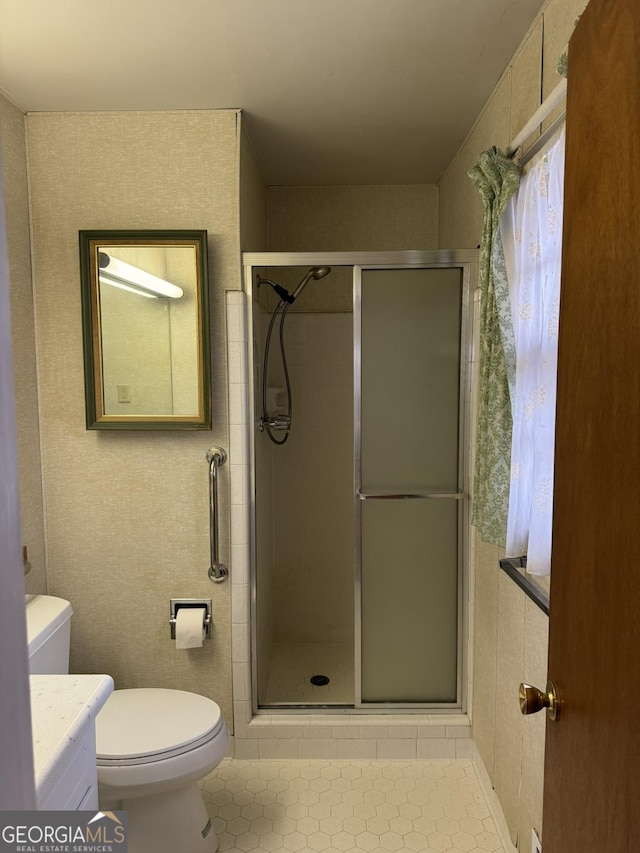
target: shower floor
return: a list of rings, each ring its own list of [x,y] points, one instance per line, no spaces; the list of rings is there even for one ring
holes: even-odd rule
[[[353,646],[349,644],[274,644],[272,652],[270,674],[265,696],[260,706],[268,706],[288,704],[337,705],[352,705],[354,701],[354,657]],[[330,682],[321,686],[315,685],[310,681],[313,676],[326,676]]]

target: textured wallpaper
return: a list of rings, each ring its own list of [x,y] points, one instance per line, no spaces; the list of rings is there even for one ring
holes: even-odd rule
[[[266,250],[266,193],[263,178],[249,137],[243,123],[240,142],[241,146],[239,170],[240,188],[240,226],[241,248],[243,252],[257,252]]]
[[[268,251],[373,251],[425,249],[438,248],[438,189],[436,185],[386,186],[370,186],[269,187],[267,193]]]
[[[212,585],[207,578],[209,559],[208,466],[205,455],[210,445],[228,446],[224,290],[240,287],[240,270],[237,111],[225,111],[31,114],[27,121],[33,232],[35,300],[50,592],[69,599],[73,606],[71,665],[76,672],[110,672],[118,687],[148,686],[173,687],[197,692],[217,700],[231,723],[230,584]],[[80,229],[163,229],[208,229],[214,426],[212,432],[130,432],[86,431],[85,426],[78,240]],[[169,636],[169,601],[172,597],[213,598],[213,639],[201,649],[178,651]],[[221,471],[220,546],[222,561],[230,561],[228,481],[224,467]]]

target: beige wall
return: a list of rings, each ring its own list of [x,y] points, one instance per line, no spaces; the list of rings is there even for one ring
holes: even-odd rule
[[[46,591],[44,522],[41,480],[35,337],[31,272],[27,171],[24,117],[22,111],[0,94],[0,137],[5,198],[12,324],[12,336],[18,443],[18,459],[21,489],[20,502],[23,542],[28,547],[28,558],[32,568],[25,580],[27,593],[41,593]]]
[[[236,111],[30,114],[27,118],[44,485],[47,519],[49,592],[68,598],[74,606],[71,661],[73,671],[112,673],[118,687],[161,686],[191,690],[215,698],[231,723],[230,584],[212,585],[207,578],[209,559],[208,472],[205,454],[210,445],[228,446],[224,289],[240,287],[238,115]],[[213,430],[209,432],[118,432],[85,430],[78,248],[78,229],[208,229],[213,389]],[[213,598],[214,639],[199,650],[177,651],[169,636],[169,599],[173,597]],[[221,469],[221,557],[229,561],[229,501],[227,472]]]
[[[372,251],[426,249],[436,248],[438,244],[438,188],[434,185],[415,185],[411,186],[368,186],[270,187],[267,192],[268,251]]]
[[[241,146],[239,166],[240,206],[240,230],[241,250],[257,252],[266,250],[266,190],[262,174],[250,140],[243,126],[240,141]]]
[[[543,687],[546,682],[548,618],[498,568],[500,550],[477,539],[475,543],[474,657],[473,682],[473,736],[501,802],[513,841],[519,840],[519,850],[529,853],[532,826],[541,829],[545,721],[543,716],[523,718],[519,711],[517,695],[519,682],[528,681]],[[476,247],[480,241],[483,205],[467,174],[481,152],[494,144],[504,149],[541,103],[559,82],[556,72],[557,61],[571,34],[575,20],[586,4],[586,0],[549,0],[516,53],[467,138],[440,183],[439,241],[441,247]]]

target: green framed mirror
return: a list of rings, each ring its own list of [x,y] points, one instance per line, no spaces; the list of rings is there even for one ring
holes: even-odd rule
[[[211,429],[209,320],[206,231],[97,231],[79,231],[87,429],[170,430]]]

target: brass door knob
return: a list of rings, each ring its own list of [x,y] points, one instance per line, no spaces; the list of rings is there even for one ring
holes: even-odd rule
[[[519,696],[520,708],[523,715],[528,715],[536,713],[544,708],[547,709],[548,717],[552,720],[556,720],[560,711],[557,693],[554,683],[550,680],[547,684],[545,692],[529,684],[521,683],[519,689]]]

